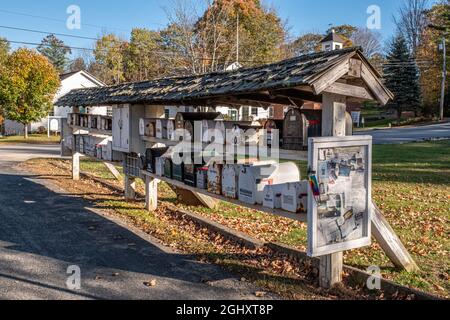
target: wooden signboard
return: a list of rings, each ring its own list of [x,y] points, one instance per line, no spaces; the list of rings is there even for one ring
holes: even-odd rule
[[[313,138],[309,139],[309,155],[310,177],[316,187],[309,187],[308,206],[308,256],[317,257],[371,245],[371,187],[372,137],[366,136],[348,137]]]

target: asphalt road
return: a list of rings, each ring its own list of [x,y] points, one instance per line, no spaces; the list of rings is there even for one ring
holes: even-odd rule
[[[256,299],[255,293],[259,289],[250,284],[240,281],[217,266],[198,262],[192,256],[181,254],[161,245],[153,238],[139,231],[124,225],[121,221],[106,217],[99,208],[95,208],[88,202],[69,194],[36,176],[28,176],[15,173],[12,167],[14,163],[34,157],[49,157],[59,154],[56,146],[22,146],[0,145],[0,299],[150,299],[155,300],[168,299],[185,300],[210,299],[239,300]],[[76,290],[67,286],[67,281],[72,274],[67,273],[69,266],[77,266],[81,272],[81,290]],[[152,287],[143,284],[156,279],[156,285]]]
[[[372,130],[357,132],[354,135],[371,135],[373,138],[374,144],[396,144],[413,142],[433,139],[450,138],[450,122],[445,123],[423,126],[413,126],[399,128]]]

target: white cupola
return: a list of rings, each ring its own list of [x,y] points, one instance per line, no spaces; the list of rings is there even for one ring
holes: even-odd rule
[[[334,29],[333,28],[330,34],[329,34],[320,42],[322,46],[322,51],[327,51],[338,50],[343,49],[345,41],[342,37],[337,34],[336,33]]]

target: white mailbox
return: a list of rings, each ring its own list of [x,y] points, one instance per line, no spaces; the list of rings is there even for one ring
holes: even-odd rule
[[[308,181],[299,181],[301,182],[289,183],[285,184],[282,191],[282,209],[294,213],[306,213],[308,206],[308,185],[309,187]]]
[[[156,157],[156,162],[155,167],[156,171],[156,175],[162,177],[164,172],[165,160],[165,158],[163,157],[158,157],[157,159]]]
[[[278,164],[273,161],[269,161],[265,162],[261,162],[250,165],[242,165],[239,176],[239,200],[249,204],[263,204],[264,188],[268,185],[279,184],[298,181],[300,180],[300,173],[298,167],[293,163],[288,163]]]
[[[282,206],[282,193],[284,188],[284,184],[278,184],[276,185],[269,185],[265,186],[263,196],[263,206],[272,209],[280,209]]]
[[[222,194],[226,197],[233,199],[238,199],[238,191],[239,177],[240,165],[236,164],[227,164],[223,166],[222,177]]]
[[[223,165],[216,162],[214,162],[209,165],[208,170],[207,176],[208,178],[208,192],[219,195],[223,194],[222,193],[222,173]]]

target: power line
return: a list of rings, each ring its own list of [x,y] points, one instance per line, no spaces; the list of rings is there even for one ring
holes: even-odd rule
[[[8,10],[0,9],[0,12],[13,15],[17,15],[22,16],[34,18],[47,20],[66,24],[66,20],[50,17],[37,15],[26,13]],[[124,29],[115,27],[105,26],[87,23],[81,23],[82,26],[90,27],[100,29],[123,31],[124,32],[130,33],[132,31],[129,29]],[[166,27],[166,25],[160,23],[152,22],[148,22],[149,24],[158,26],[162,27]]]
[[[10,43],[16,44],[20,44],[34,46],[41,46],[50,47],[52,46],[62,48],[67,48],[75,50],[89,51],[93,52],[99,49],[87,48],[73,46],[63,45],[51,44],[53,45],[33,42],[20,41],[6,40]],[[152,51],[152,53],[163,55],[161,54],[176,54],[180,53],[176,51],[172,51],[168,50],[169,51]],[[192,57],[195,59],[199,61],[211,61],[216,60],[211,58],[210,58]],[[258,63],[263,64],[268,62],[256,61],[249,61],[251,60],[243,61],[241,59],[241,62],[253,63]],[[105,51],[108,49],[104,49]]]
[[[0,25],[0,28],[14,30],[29,32],[43,34],[59,36],[66,37],[76,38],[80,39],[93,40],[97,41],[101,39],[91,37],[79,36],[62,33],[57,33],[44,31],[32,29],[23,28],[7,26]]]
[[[0,12],[8,14],[16,15],[34,18],[63,23],[65,24],[66,20],[43,16],[25,13],[13,11],[8,10],[0,9]],[[109,29],[130,32],[130,30],[123,29],[104,26],[86,23],[82,23],[81,25],[100,29]]]
[[[15,44],[21,44],[35,46],[40,46],[40,45],[48,47],[51,46],[62,48],[67,48],[77,50],[84,50],[93,51],[95,50],[91,48],[73,47],[75,46],[59,45],[55,44],[49,45],[39,43],[31,42],[20,41],[16,41],[6,40],[9,42]]]

